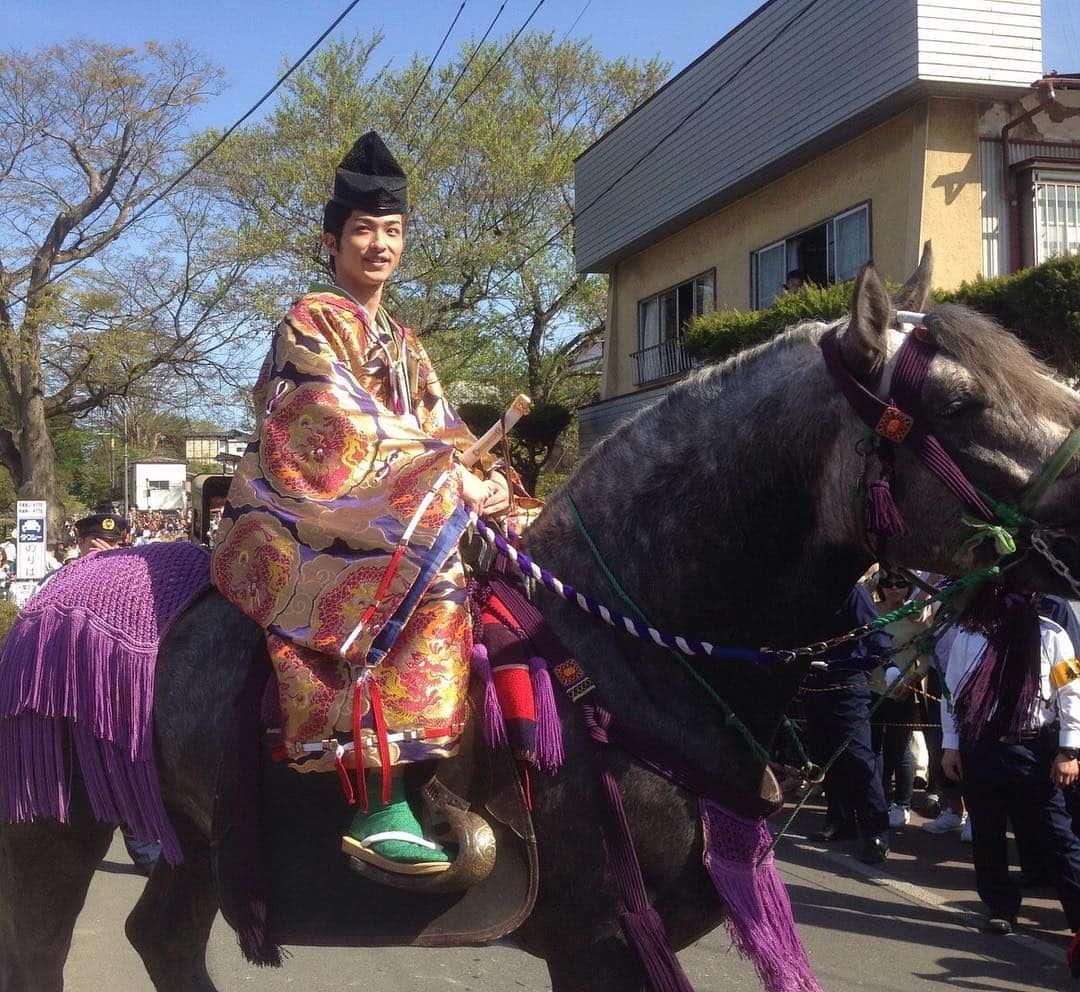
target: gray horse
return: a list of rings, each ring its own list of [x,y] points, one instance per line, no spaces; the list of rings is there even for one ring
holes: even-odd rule
[[[870,559],[852,486],[862,471],[857,445],[864,431],[825,370],[818,342],[825,325],[803,325],[720,366],[696,373],[594,450],[567,484],[609,567],[660,628],[723,644],[793,646],[814,640]],[[186,853],[181,867],[158,866],[127,923],[127,933],[161,992],[210,992],[204,949],[217,907],[208,844],[214,785],[209,770],[230,757],[231,702],[247,670],[244,652],[259,633],[233,607],[213,593],[200,600],[176,624],[161,650],[156,702],[158,765],[165,801]],[[932,429],[972,481],[998,499],[1014,499],[1080,419],[1080,399],[1053,381],[1017,340],[974,311],[943,305],[931,317],[939,348],[922,395]],[[557,778],[538,777],[534,784],[535,820],[540,840],[541,888],[534,912],[516,936],[524,949],[547,960],[554,992],[622,992],[643,987],[645,978],[619,927],[616,887],[605,862],[592,746],[574,709],[561,706],[568,762]],[[540,600],[545,617],[597,682],[619,721],[644,727],[684,756],[688,766],[733,790],[756,790],[763,766],[690,677],[663,650],[635,642],[544,593]],[[0,988],[5,992],[58,991],[74,924],[114,828],[94,822],[76,792],[70,825],[48,822],[0,827]],[[627,757],[613,759],[650,896],[675,947],[685,946],[720,923],[724,910],[703,868],[701,827],[695,799]],[[916,459],[899,452],[894,492],[911,534],[887,543],[893,562],[956,574],[987,562],[990,551],[958,551],[969,535],[957,503]],[[845,363],[871,389],[898,346],[894,307],[921,311],[928,301],[930,254],[893,301],[871,267],[859,277],[841,342]],[[700,660],[697,667],[762,743],[769,744],[805,670],[795,664],[772,668]],[[557,494],[527,536],[530,555],[603,602],[613,598],[566,504]],[[1080,479],[1072,464],[1033,511],[1070,569],[1080,567],[1077,501]],[[1009,573],[1027,588],[1061,592],[1060,579],[1034,556]]]

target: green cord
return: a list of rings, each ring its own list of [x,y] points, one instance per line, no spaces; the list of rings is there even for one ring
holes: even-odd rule
[[[741,735],[758,758],[766,764],[770,761],[770,754],[755,738],[726,702],[695,667],[679,652],[670,648],[665,648],[718,706],[722,712],[724,725],[733,729]],[[627,605],[639,621],[655,628],[654,624],[623,588],[607,566],[582,519],[571,494],[567,488],[566,498],[576,523],[604,576],[615,592]]]
[[[812,796],[817,795],[817,788],[811,787],[804,795],[779,830],[773,837],[771,843],[758,860],[755,867],[760,867],[785,835]],[[864,723],[860,720],[855,725],[823,767],[821,771],[823,783],[824,777],[847,748]],[[866,721],[867,723],[890,696],[887,692],[880,696],[867,712]],[[902,681],[912,669],[918,660],[918,653],[903,668],[897,681]]]

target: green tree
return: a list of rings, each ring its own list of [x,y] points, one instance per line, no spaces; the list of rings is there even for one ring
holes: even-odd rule
[[[236,306],[239,298],[254,306],[253,259],[243,255],[225,226],[211,221],[221,208],[210,187],[189,182],[169,189],[190,160],[187,129],[192,110],[219,87],[220,72],[181,44],[125,48],[81,40],[31,53],[0,52],[0,314],[0,392],[9,415],[0,431],[0,462],[9,472],[20,496],[48,499],[53,526],[62,512],[56,453],[50,433],[129,394],[137,383],[176,395],[204,395],[206,375],[233,364],[250,332],[250,314]]]
[[[517,391],[527,391],[537,403],[570,407],[595,391],[595,375],[581,369],[576,359],[602,336],[607,280],[575,272],[572,249],[573,159],[651,94],[664,79],[669,68],[658,61],[606,60],[585,41],[556,41],[551,34],[523,34],[499,63],[503,43],[468,44],[421,85],[427,62],[418,58],[398,73],[376,65],[379,36],[331,43],[290,79],[275,112],[225,146],[210,166],[236,209],[246,251],[262,254],[283,269],[282,295],[294,294],[312,274],[326,276],[326,260],[321,248],[321,216],[335,166],[358,135],[371,126],[379,130],[410,176],[410,204],[404,261],[388,294],[388,304],[423,337],[453,398],[505,404]],[[541,466],[552,445],[532,445]]]

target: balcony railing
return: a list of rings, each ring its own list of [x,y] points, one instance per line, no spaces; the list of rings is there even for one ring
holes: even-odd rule
[[[694,361],[684,350],[680,339],[674,338],[632,353],[637,365],[636,385],[640,385],[674,376],[684,374],[694,368]]]

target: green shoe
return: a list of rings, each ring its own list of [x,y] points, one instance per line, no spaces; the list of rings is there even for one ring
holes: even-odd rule
[[[421,825],[406,799],[403,779],[395,778],[392,784],[391,800],[388,805],[355,814],[342,843],[342,851],[385,871],[414,875],[436,874],[448,870],[452,860],[441,846],[426,839]]]

